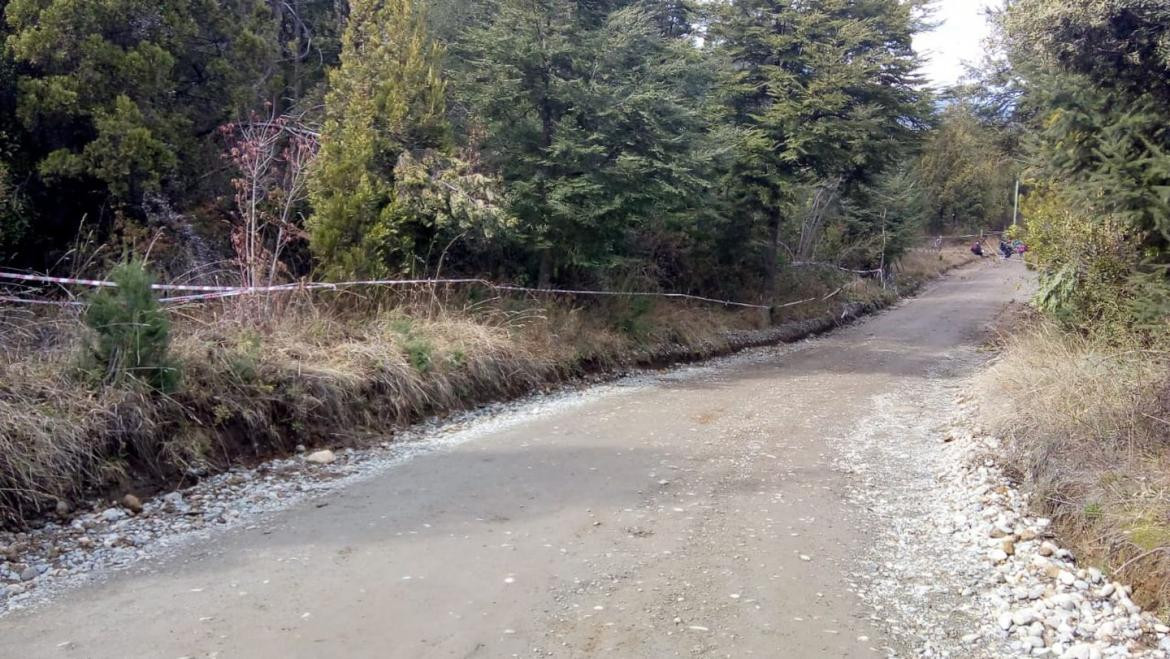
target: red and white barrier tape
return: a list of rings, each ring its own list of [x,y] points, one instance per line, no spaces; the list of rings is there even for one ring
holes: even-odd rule
[[[194,294],[160,298],[161,303],[180,304],[229,298],[247,295],[300,291],[335,290],[365,286],[449,285],[470,284],[481,285],[495,290],[539,294],[624,297],[656,297],[689,300],[739,308],[770,309],[768,305],[752,304],[681,293],[601,291],[566,289],[548,289],[499,284],[476,278],[365,280],[335,283],[322,282],[285,284],[259,287],[241,287],[174,284],[156,284],[151,287],[157,291]],[[116,283],[109,281],[39,275],[0,271],[0,280],[93,287],[117,287]],[[43,300],[0,296],[0,303],[65,306],[81,306],[81,302]],[[798,262],[791,264],[798,267],[830,267],[859,275],[876,274],[882,270],[853,270],[832,264],[815,262]],[[776,306],[783,308],[814,302],[820,298],[813,298]],[[965,236],[952,236],[947,238],[965,238]]]
[[[5,279],[15,281],[95,287],[116,287],[115,283],[108,281],[35,275],[0,271],[0,279]],[[152,289],[163,291],[188,291],[211,292],[223,292],[236,290],[235,287],[157,284],[156,284]]]
[[[176,292],[194,292],[198,294],[161,298],[161,303],[176,304],[229,298],[248,295],[298,291],[331,290],[368,286],[458,285],[475,284],[503,291],[549,294],[591,296],[642,297],[657,297],[689,300],[743,308],[768,309],[767,305],[753,304],[680,293],[600,291],[569,289],[548,289],[499,284],[476,278],[447,279],[421,279],[367,280],[333,283],[324,282],[287,284],[259,287],[230,287],[158,284],[153,286],[154,290]],[[117,287],[114,282],[73,278],[55,277],[6,272],[0,272],[0,279],[28,282],[98,287]],[[38,303],[57,304],[49,301],[7,297],[0,300],[5,302],[34,304]]]
[[[878,274],[883,272],[881,268],[876,269],[860,270],[847,268],[832,263],[805,261],[801,262],[794,262],[789,265],[797,268],[812,267],[819,267],[839,270],[839,271],[862,275]]]
[[[81,306],[81,302],[69,301],[63,301],[45,300],[0,296],[0,303],[22,304],[48,306]]]

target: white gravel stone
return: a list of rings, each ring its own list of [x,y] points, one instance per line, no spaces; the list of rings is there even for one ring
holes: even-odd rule
[[[321,465],[326,465],[334,462],[336,459],[334,452],[330,450],[322,450],[311,453],[305,457],[305,461],[311,463]]]
[[[1118,596],[1121,589],[1107,581],[1099,569],[1077,566],[1073,554],[1046,537],[1052,520],[1030,516],[1028,498],[1018,490],[990,456],[1003,455],[999,442],[975,432],[962,442],[931,442],[932,450],[950,452],[944,457],[919,453],[904,457],[933,468],[932,482],[945,484],[944,489],[920,488],[930,492],[930,502],[915,501],[915,513],[925,522],[932,521],[938,543],[925,552],[920,539],[926,527],[906,527],[890,543],[901,551],[898,563],[883,562],[877,571],[879,588],[861,591],[879,605],[874,620],[903,620],[901,632],[918,656],[990,659],[1005,657],[1044,656],[1095,659],[1106,657],[1162,657],[1151,622],[1131,622],[1131,611]],[[967,620],[971,631],[950,641],[941,633],[957,620]],[[874,511],[896,517],[910,497],[887,496],[894,502]],[[924,598],[924,594],[943,589],[962,596],[950,602]]]
[[[1023,626],[1031,624],[1036,618],[1035,614],[1032,610],[1023,610],[1017,611],[1012,614],[1012,621],[1015,626]]]

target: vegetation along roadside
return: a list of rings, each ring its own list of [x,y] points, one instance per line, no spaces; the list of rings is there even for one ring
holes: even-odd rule
[[[728,310],[719,305],[641,298],[595,300],[547,297],[475,297],[474,291],[420,287],[407,292],[370,292],[363,296],[294,296],[270,299],[264,321],[254,318],[252,301],[183,308],[168,315],[169,349],[148,362],[145,346],[157,345],[160,337],[102,333],[91,328],[96,316],[135,309],[145,281],[127,281],[124,266],[118,272],[119,292],[102,294],[83,314],[56,310],[9,318],[11,338],[0,358],[0,508],[7,523],[18,524],[60,508],[66,510],[93,497],[120,499],[124,492],[143,494],[190,482],[229,467],[317,447],[359,446],[414,421],[592,378],[609,377],[634,367],[655,367],[720,355],[752,346],[801,339],[892,303],[898,296],[871,278],[811,276],[793,288],[807,303],[779,309],[771,319],[759,309]],[[972,257],[961,249],[908,258],[895,280],[904,294]],[[113,327],[159,327],[157,321],[126,318]],[[117,379],[132,375],[157,386],[114,386]],[[140,360],[110,370],[111,352]],[[111,381],[98,389],[78,384],[94,379]],[[102,305],[120,299],[120,309],[106,312]]]
[[[1014,470],[1041,513],[1051,517],[1064,543],[1086,562],[1135,585],[1135,601],[1166,614],[1170,603],[1170,500],[1167,496],[1170,459],[1170,289],[1166,278],[1170,257],[1170,214],[1165,193],[1170,182],[1170,136],[1164,121],[1170,102],[1170,9],[1165,4],[1124,0],[1108,3],[1017,0],[996,13],[997,47],[982,73],[981,113],[999,118],[997,132],[1024,164],[1020,225],[1014,231],[1030,245],[1029,259],[1041,276],[1033,313],[1005,341],[996,365],[980,378],[985,423],[1011,441]]]

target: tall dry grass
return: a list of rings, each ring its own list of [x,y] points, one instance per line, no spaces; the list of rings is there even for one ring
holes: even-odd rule
[[[761,314],[674,302],[635,305],[622,299],[581,305],[552,300],[514,299],[471,300],[454,294],[418,293],[370,298],[343,296],[283,300],[259,319],[242,300],[175,311],[172,351],[182,370],[182,383],[172,396],[122,386],[91,390],[74,373],[81,327],[75,315],[65,312],[8,319],[0,340],[0,519],[15,523],[64,502],[115,490],[175,483],[237,463],[290,453],[299,444],[310,446],[360,443],[366,435],[383,436],[417,419],[546,388],[588,373],[714,354],[734,348],[729,334],[761,327]]]
[[[1170,385],[1170,354],[1132,336],[1087,337],[1044,322],[1037,322],[1008,341],[996,363],[978,378],[985,422],[997,433],[1011,440],[1012,459],[1021,480],[1032,490],[1035,505],[1054,519],[1059,533],[1084,558],[1133,583],[1143,604],[1163,608],[1170,606]]]
[[[941,250],[929,248],[919,248],[911,249],[902,256],[894,267],[899,287],[912,290],[926,282],[954,269],[981,260],[964,247],[947,247]]]

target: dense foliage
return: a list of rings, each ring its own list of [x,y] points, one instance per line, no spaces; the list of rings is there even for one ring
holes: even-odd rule
[[[449,139],[445,111],[445,86],[439,71],[442,51],[430,37],[424,11],[415,0],[353,0],[339,65],[331,74],[321,152],[312,186],[312,201],[315,212],[309,223],[312,248],[330,277],[364,277],[382,275],[398,261],[408,260],[419,240],[421,218],[413,217],[397,204],[394,186],[395,170],[402,155],[446,147]]]
[[[1045,279],[1040,300],[1044,307],[1078,326],[1162,325],[1169,311],[1166,270],[1170,263],[1170,127],[1165,123],[1170,104],[1170,5],[1144,0],[1015,0],[997,17],[1017,99],[1016,118],[1026,129],[1024,148],[1033,190],[1025,205],[1028,232]]]
[[[890,263],[924,231],[1005,223],[1012,176],[1003,148],[986,142],[999,128],[961,102],[937,99],[923,86],[911,40],[923,24],[925,2],[897,0],[474,0],[180,0],[164,3],[137,1],[0,0],[0,264],[60,268],[62,257],[78,259],[79,236],[91,237],[110,254],[149,251],[163,272],[201,270],[228,256],[246,281],[307,276],[336,279],[455,271],[548,285],[660,286],[683,290],[766,295],[774,292],[780,269],[793,262],[824,261],[861,268]]]
[[[982,119],[968,100],[962,99],[942,110],[937,128],[929,137],[917,164],[918,177],[921,183],[926,206],[931,209],[931,215],[927,220],[929,229],[935,234],[961,229],[966,233],[988,226],[1002,227],[1012,221],[1016,169],[1009,152],[1001,147],[998,127]]]

